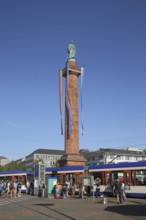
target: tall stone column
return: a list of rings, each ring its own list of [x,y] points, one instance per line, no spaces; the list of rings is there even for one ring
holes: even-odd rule
[[[69,120],[68,115],[69,117],[67,106],[65,106],[65,153],[68,154],[78,154],[79,152],[79,134],[78,127],[79,123],[78,114],[78,76],[80,75],[80,71],[77,67],[77,65],[76,63],[71,61],[67,63],[69,69],[68,80],[68,91],[71,105],[72,111],[72,131],[70,135],[69,134]],[[66,93],[65,102],[67,105],[68,99],[67,94]],[[78,72],[75,72],[76,71]]]
[[[61,159],[60,161],[60,165],[62,166],[81,165],[85,165],[86,160],[83,156],[79,154],[79,125],[78,106],[78,77],[79,77],[81,73],[81,69],[79,69],[75,60],[75,57],[69,57],[69,58],[63,71],[63,76],[68,78],[67,82],[67,86],[65,98],[65,133],[64,137],[65,147],[65,153]],[[68,98],[70,99],[71,108],[72,112],[72,130],[70,134],[69,132],[69,113],[68,108],[67,106],[69,101]]]

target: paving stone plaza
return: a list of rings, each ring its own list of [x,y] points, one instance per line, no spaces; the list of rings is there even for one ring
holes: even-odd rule
[[[21,198],[13,199],[14,200],[8,199],[0,199],[0,220],[7,220],[5,219],[14,220],[46,220],[110,220],[116,220],[114,219],[123,220],[146,220],[146,199],[140,199],[128,198],[127,201],[122,204],[118,205],[116,201],[116,198],[108,197],[106,205],[104,204],[102,198],[95,199],[91,198],[87,198],[81,199],[77,197],[72,197],[65,199],[56,199],[50,198],[52,199],[36,197],[34,196],[25,195]]]

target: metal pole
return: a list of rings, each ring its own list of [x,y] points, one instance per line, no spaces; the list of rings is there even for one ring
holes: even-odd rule
[[[85,186],[82,186],[82,200],[83,198],[83,187]]]
[[[94,184],[93,186],[93,201],[94,199]]]
[[[44,194],[45,190],[46,189],[42,188],[42,198],[44,198]]]

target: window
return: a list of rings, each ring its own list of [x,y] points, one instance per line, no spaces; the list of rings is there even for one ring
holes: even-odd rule
[[[116,171],[112,173],[112,181],[115,181],[118,177],[122,182],[123,180],[124,175],[122,171]]]
[[[39,159],[39,155],[35,155],[35,158],[38,159]]]
[[[146,170],[139,170],[137,171],[136,172],[136,185],[146,185]]]
[[[109,154],[108,159],[113,159],[114,157],[114,155],[110,155]]]
[[[120,156],[120,159],[123,160],[124,160],[124,156]]]

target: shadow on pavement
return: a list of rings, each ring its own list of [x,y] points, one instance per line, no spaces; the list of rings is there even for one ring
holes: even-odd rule
[[[122,214],[128,216],[126,215],[133,216],[146,216],[146,205],[123,205],[125,206],[119,205],[120,206],[116,205],[118,206],[110,206],[104,209],[107,211],[113,212],[115,213]]]
[[[54,206],[54,204],[34,204],[34,206],[44,206],[42,207]]]

